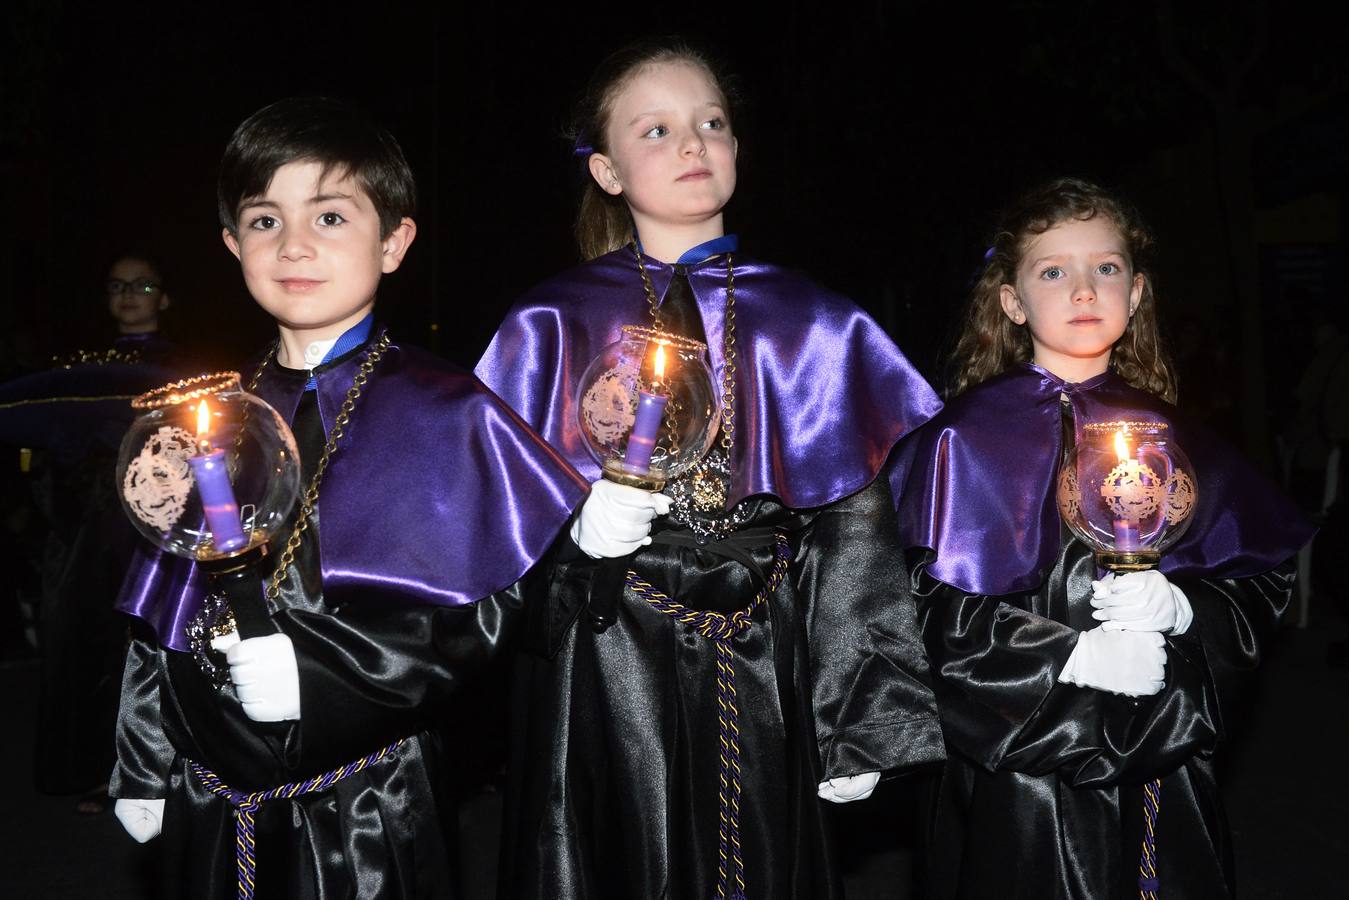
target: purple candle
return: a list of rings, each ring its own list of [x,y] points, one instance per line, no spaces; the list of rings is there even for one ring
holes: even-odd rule
[[[655,392],[639,389],[638,403],[634,423],[630,433],[623,463],[624,470],[639,475],[646,474],[650,467],[650,462],[663,421],[663,413],[668,398]],[[664,375],[664,347],[657,343],[654,364],[654,388],[662,382]]]
[[[1137,520],[1126,518],[1116,518],[1112,522],[1116,551],[1133,551],[1139,549],[1139,524]],[[1138,462],[1132,458],[1127,444],[1126,431],[1120,431],[1115,434],[1115,450],[1120,463],[1125,465],[1127,474],[1135,478],[1141,478]]]
[[[210,411],[204,399],[198,409],[198,437],[202,452],[188,460],[197,485],[208,527],[212,535],[213,548],[218,552],[229,552],[246,546],[248,542],[240,523],[239,509],[232,490],[224,450],[212,449],[208,440]]]
[[[1139,528],[1137,522],[1132,519],[1113,519],[1113,528],[1115,543],[1114,549],[1121,551],[1139,550]]]
[[[635,474],[644,474],[649,471],[651,459],[663,420],[663,413],[668,398],[640,389],[635,420],[629,437],[625,454],[623,468]]]

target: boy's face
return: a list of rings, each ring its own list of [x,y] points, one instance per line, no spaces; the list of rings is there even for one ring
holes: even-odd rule
[[[284,335],[289,332],[306,341],[335,339],[371,311],[381,274],[396,271],[415,235],[415,224],[407,217],[386,237],[381,236],[378,212],[356,180],[336,169],[321,180],[322,163],[297,160],[279,167],[263,195],[245,199],[237,213],[238,234],[224,230],[223,240],[238,259],[250,294],[278,323]]]

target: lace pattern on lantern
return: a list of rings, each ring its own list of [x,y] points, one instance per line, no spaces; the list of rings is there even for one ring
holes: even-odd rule
[[[1060,471],[1058,483],[1058,504],[1062,515],[1068,521],[1073,521],[1080,515],[1081,495],[1077,472],[1074,466],[1069,465],[1063,467]]]
[[[581,401],[581,413],[587,428],[601,444],[616,444],[622,441],[632,429],[636,414],[634,392],[632,388],[635,373],[623,367],[616,367],[601,375],[585,393]]]
[[[1165,493],[1166,499],[1166,516],[1173,523],[1181,522],[1191,514],[1195,503],[1196,495],[1196,490],[1192,480],[1185,472],[1177,470],[1167,480]]]
[[[1135,521],[1146,519],[1154,514],[1165,497],[1166,487],[1152,468],[1136,460],[1129,459],[1119,462],[1105,478],[1100,488],[1100,492],[1112,514],[1120,518],[1129,518]]]
[[[193,436],[184,429],[168,425],[160,427],[146,442],[137,456],[128,467],[123,480],[122,489],[129,508],[143,522],[161,531],[169,531],[182,515],[193,483],[193,476],[187,460],[197,454]]]

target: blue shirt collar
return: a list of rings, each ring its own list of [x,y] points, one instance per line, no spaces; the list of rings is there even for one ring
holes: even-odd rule
[[[727,234],[700,244],[684,252],[676,262],[677,265],[691,265],[700,263],[714,256],[738,251],[738,234]]]
[[[355,349],[363,344],[368,340],[373,328],[374,318],[372,310],[366,317],[343,333],[325,355],[319,364],[321,366]],[[318,389],[316,379],[312,374],[306,385],[306,390],[313,390]]]
[[[684,252],[675,263],[675,265],[692,265],[703,262],[712,257],[727,253],[733,253],[738,251],[738,234],[726,234],[702,243]],[[639,235],[635,237],[638,251],[644,252]]]

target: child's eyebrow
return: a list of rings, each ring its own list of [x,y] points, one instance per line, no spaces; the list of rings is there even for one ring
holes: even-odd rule
[[[1128,258],[1126,253],[1119,249],[1099,249],[1101,250],[1090,251],[1085,255],[1090,258],[1101,258],[1111,256],[1115,256],[1124,259]],[[1029,266],[1033,268],[1045,263],[1054,262],[1072,254],[1066,252],[1046,255],[1030,261]]]
[[[634,124],[646,117],[664,115],[670,112],[666,109],[660,108],[659,109],[647,110],[639,113],[630,120],[629,125]]]
[[[265,207],[273,209],[279,209],[278,204],[272,201],[261,199],[252,199],[242,202],[239,208],[240,215],[246,210]]]
[[[650,110],[639,113],[630,120],[629,125],[635,124],[644,117],[666,115],[671,113],[671,110],[661,108]],[[724,113],[724,105],[719,101],[710,100],[703,103],[703,108],[722,110]]]
[[[346,200],[355,203],[356,201],[353,195],[341,193],[327,193],[317,195],[311,198],[308,202],[311,204],[320,204],[336,200]]]

